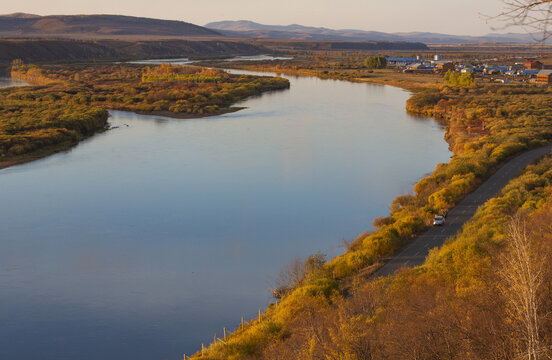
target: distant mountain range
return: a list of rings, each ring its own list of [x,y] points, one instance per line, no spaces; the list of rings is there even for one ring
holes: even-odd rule
[[[530,34],[490,34],[483,36],[463,36],[432,33],[411,32],[407,33],[389,33],[349,29],[343,30],[336,30],[320,27],[310,27],[299,25],[265,25],[249,21],[228,21],[212,22],[203,27],[182,21],[166,20],[117,15],[59,15],[43,16],[21,13],[0,16],[0,38],[50,37],[71,38],[132,38],[141,40],[148,38],[206,37],[215,39],[227,36],[266,39],[282,39],[304,41],[360,42],[387,43],[388,48],[394,42],[403,43],[395,46],[407,47],[406,43],[447,44],[474,43],[529,43],[534,41]]]
[[[349,29],[341,30],[337,30],[320,27],[309,27],[295,24],[286,26],[276,25],[266,25],[257,23],[250,21],[243,20],[239,21],[222,21],[210,23],[204,26],[230,36],[278,39],[317,40],[346,41],[395,41],[420,42],[434,44],[486,43],[492,43],[496,42],[507,43],[526,43],[535,42],[530,34],[509,33],[505,34],[490,34],[482,36],[463,36],[424,32],[390,33]]]
[[[62,36],[66,37],[95,36],[136,35],[141,36],[145,35],[150,36],[222,36],[218,31],[181,21],[162,20],[147,18],[116,15],[64,15],[42,16],[30,14],[18,13],[7,15],[0,15],[0,37],[33,37]]]
[[[217,30],[207,28],[181,21],[166,20],[116,15],[59,15],[43,16],[21,13],[0,16],[0,65],[8,63],[14,59],[21,59],[32,62],[63,61],[75,61],[99,59],[129,59],[159,57],[188,57],[244,55],[267,53],[273,48],[281,48],[281,42],[285,42],[285,46],[296,49],[343,50],[427,50],[427,45],[418,42],[370,41],[309,41],[301,40],[287,41],[266,39],[256,40],[245,38],[237,39],[228,37]],[[269,42],[278,42],[278,44],[269,44]]]

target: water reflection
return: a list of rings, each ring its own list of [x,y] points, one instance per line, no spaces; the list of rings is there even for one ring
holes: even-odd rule
[[[248,107],[238,112],[203,119],[172,119],[111,111],[110,124],[118,128],[91,138],[70,151],[24,165],[0,170],[0,281],[0,358],[5,359],[156,359],[181,359],[183,353],[191,353],[223,327],[232,328],[242,316],[253,317],[256,308],[266,306],[271,296],[267,291],[280,268],[295,256],[305,256],[318,250],[337,255],[340,238],[351,239],[369,227],[374,216],[385,215],[392,199],[401,192],[410,191],[414,181],[450,156],[439,125],[432,121],[420,121],[407,115],[404,109],[408,93],[396,88],[305,78],[291,78],[291,89],[250,99],[238,105]]]
[[[28,84],[23,81],[18,80],[7,77],[1,77],[0,75],[0,88],[3,88],[15,86],[25,86]]]
[[[187,65],[203,61],[205,60],[197,59],[191,60],[187,58],[180,58],[178,59],[162,59],[142,60],[130,61],[129,63],[133,64],[152,65],[158,65],[164,63],[170,63],[174,65]],[[255,61],[278,60],[290,60],[294,58],[290,57],[281,56],[261,55],[255,55],[253,56],[237,56],[229,58],[224,59],[220,59],[220,61],[234,62],[239,61]]]

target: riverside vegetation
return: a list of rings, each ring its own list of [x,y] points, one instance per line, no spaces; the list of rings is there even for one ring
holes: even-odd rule
[[[12,77],[29,82],[31,86],[0,89],[0,167],[34,159],[72,146],[81,139],[107,127],[108,109],[112,109],[184,118],[215,115],[240,109],[230,106],[237,101],[262,92],[288,88],[290,83],[283,78],[236,75],[195,66],[177,66],[165,65],[149,67],[134,65],[111,65],[93,66],[83,65],[38,67],[15,62],[11,72]]]
[[[222,341],[216,341],[193,358],[201,359],[325,359],[330,360],[396,359],[546,359],[552,344],[552,272],[547,264],[552,260],[552,158],[548,156],[528,168],[496,197],[487,202],[456,236],[439,249],[433,249],[422,267],[402,271],[394,276],[375,280],[369,278],[379,265],[428,227],[433,216],[452,207],[490,175],[499,165],[520,152],[548,144],[552,138],[552,90],[548,87],[531,85],[513,86],[481,84],[454,78],[449,73],[449,84],[429,82],[402,80],[406,87],[417,90],[407,103],[407,111],[436,118],[447,126],[446,137],[454,154],[449,164],[438,164],[432,173],[417,183],[413,193],[397,197],[390,206],[390,216],[374,219],[375,230],[364,233],[351,243],[344,254],[329,261],[321,254],[295,261],[284,269],[274,293],[280,299],[256,319],[244,325]],[[326,77],[331,75],[311,64],[306,71],[291,62],[276,64],[281,72],[310,73]],[[358,78],[359,69],[341,70],[335,77],[369,82],[371,74]],[[255,70],[267,70],[268,64],[236,65]],[[374,80],[380,83],[385,75],[375,74]]]

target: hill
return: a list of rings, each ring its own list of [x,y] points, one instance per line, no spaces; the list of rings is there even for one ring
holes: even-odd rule
[[[317,51],[343,51],[347,50],[354,51],[373,51],[394,50],[399,51],[403,50],[410,51],[426,51],[430,48],[423,43],[419,42],[391,41],[340,41],[322,40],[266,39],[255,39],[254,43],[273,49],[292,51],[300,50]]]
[[[0,16],[0,37],[29,37],[38,36],[42,37],[49,36],[74,37],[90,36],[99,37],[105,36],[110,37],[117,35],[180,36],[221,36],[220,32],[186,22],[117,15],[64,15],[42,16],[19,13]]]
[[[424,32],[390,33],[349,29],[337,30],[320,27],[310,27],[294,24],[285,26],[277,25],[266,25],[257,23],[250,21],[242,20],[240,21],[224,21],[208,23],[205,27],[219,31],[225,35],[261,38],[282,39],[315,40],[350,41],[399,41],[418,42],[438,44],[481,43],[497,42],[516,43],[530,43],[535,41],[530,34],[518,34],[514,33],[500,34],[489,34],[482,36],[464,36]]]
[[[266,53],[270,51],[263,47],[236,41],[206,41],[174,40],[150,41],[134,41],[100,40],[95,41],[60,39],[0,39],[0,66],[9,64],[15,59],[20,59],[27,63],[63,62],[78,61],[101,61],[124,60],[155,58],[198,57],[248,55],[256,55]]]

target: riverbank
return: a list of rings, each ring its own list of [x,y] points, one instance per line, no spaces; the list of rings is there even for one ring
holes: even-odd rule
[[[136,114],[166,117],[177,119],[196,119],[208,117],[218,116],[222,115],[236,112],[245,109],[245,107],[232,107],[224,109],[220,109],[216,112],[211,113],[207,114],[201,114],[199,115],[195,114],[191,114],[183,112],[159,111],[151,110],[153,111],[135,111]]]
[[[83,137],[77,141],[68,141],[64,142],[51,146],[45,147],[33,152],[18,156],[12,156],[6,159],[0,157],[0,169],[8,168],[9,167],[19,165],[38,160],[48,157],[55,154],[71,150],[74,147],[80,142],[89,138],[97,134],[102,133],[109,129],[99,129],[92,134]]]
[[[379,292],[411,291],[411,286],[403,282],[405,277],[418,286],[424,286],[420,281],[428,281],[417,270],[404,272],[403,276],[360,286],[381,261],[391,256],[428,227],[434,215],[452,208],[466,195],[492,174],[495,169],[515,154],[547,144],[552,139],[551,122],[552,96],[547,87],[483,85],[470,87],[449,86],[433,76],[417,76],[406,78],[401,74],[389,78],[390,70],[369,72],[358,68],[334,70],[321,69],[311,63],[306,69],[293,61],[267,64],[231,64],[236,67],[254,71],[272,71],[281,73],[397,85],[415,92],[406,105],[409,111],[426,116],[433,116],[447,124],[446,139],[455,153],[449,164],[438,164],[435,171],[414,185],[415,193],[397,197],[391,205],[391,215],[374,220],[375,231],[362,234],[350,245],[347,252],[326,263],[320,261],[313,269],[310,258],[305,260],[303,277],[295,281],[282,284],[275,292],[281,300],[269,308],[257,319],[222,341],[216,341],[207,349],[195,354],[193,358],[224,359],[231,358],[242,359],[247,358],[270,359],[277,354],[280,359],[294,359],[300,357],[299,353],[327,354],[331,351],[352,352],[347,343],[352,341],[359,346],[368,346],[368,353],[354,355],[364,359],[379,342],[367,335],[347,339],[348,330],[361,328],[367,333],[376,334],[385,321],[392,325],[389,329],[405,331],[391,316],[397,309],[388,297],[383,297]],[[524,191],[523,200],[497,209],[496,203],[486,207],[485,212],[496,211],[490,224],[481,223],[480,238],[466,237],[463,245],[452,245],[442,250],[434,249],[429,256],[444,261],[451,248],[458,252],[449,262],[454,262],[458,273],[440,288],[425,286],[429,294],[448,291],[458,285],[457,281],[475,281],[469,261],[460,263],[458,256],[473,259],[473,266],[488,275],[496,271],[490,264],[500,250],[499,244],[504,241],[505,216],[532,202],[531,196],[540,197],[541,203],[533,205],[533,210],[544,209],[548,193],[539,187]],[[355,303],[367,301],[367,291],[387,315],[379,321],[368,314],[361,323],[348,316],[336,326],[329,323],[330,319],[339,318],[350,312],[355,315]],[[539,179],[539,183],[550,187],[551,179],[543,169],[551,159],[545,158],[531,175]],[[478,244],[485,251],[470,254],[470,247]],[[515,186],[526,187],[527,176]],[[393,358],[389,352],[383,352],[382,358]],[[509,188],[507,197],[519,190]],[[484,294],[491,294],[494,288],[486,288]],[[442,316],[455,316],[450,312]]]
[[[0,169],[35,161],[55,154],[61,152],[68,151],[80,142],[100,133],[111,130],[111,128],[98,128],[92,135],[88,135],[83,137],[77,141],[70,141],[58,144],[54,146],[49,146],[33,152],[19,156],[12,156],[7,159],[0,158]],[[134,112],[137,114],[142,115],[147,115],[172,118],[175,119],[198,119],[208,117],[213,117],[236,112],[245,109],[245,107],[230,107],[232,108],[220,110],[216,113],[200,115],[194,115],[186,113],[175,113],[167,111]]]
[[[43,148],[39,150],[20,156],[12,156],[7,159],[0,158],[0,169],[35,161],[55,154],[61,152],[68,151],[80,142],[100,133],[111,130],[111,128],[98,128],[94,134],[82,137],[82,138],[75,142],[67,142]],[[236,112],[245,109],[245,107],[230,107],[232,108],[220,110],[216,113],[199,115],[194,115],[186,113],[177,113],[166,111],[134,112],[137,114],[142,115],[147,115],[171,118],[176,119],[199,119],[209,117],[213,117]]]
[[[399,87],[409,91],[416,92],[429,87],[438,87],[443,84],[443,78],[442,74],[425,74],[405,73],[392,69],[381,69],[373,70],[367,69],[360,63],[349,64],[329,63],[327,62],[319,63],[299,57],[298,59],[285,60],[273,61],[275,60],[250,62],[246,61],[234,61],[230,62],[216,61],[202,61],[198,63],[207,66],[222,68],[232,68],[253,71],[288,75],[295,76],[311,76],[326,79],[342,80],[356,82],[365,82],[383,85],[387,85]]]

